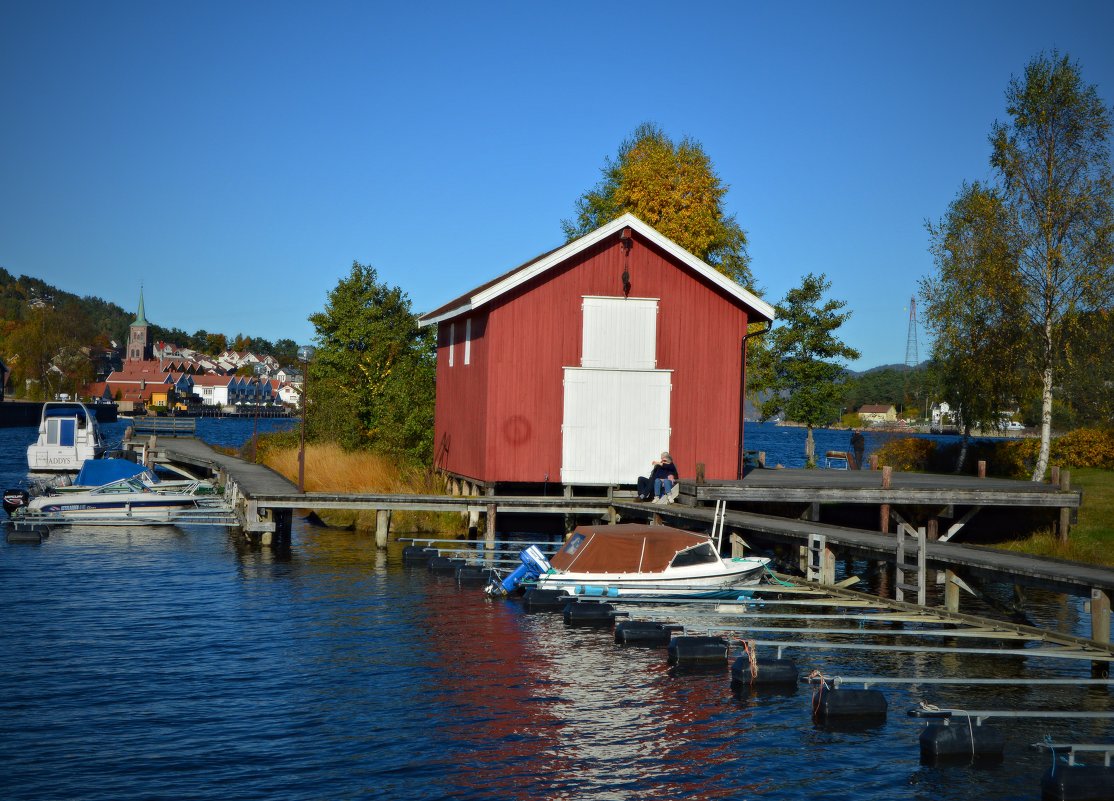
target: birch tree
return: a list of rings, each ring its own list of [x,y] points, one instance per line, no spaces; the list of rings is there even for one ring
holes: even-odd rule
[[[1015,276],[1016,254],[1009,238],[1008,213],[1000,193],[978,183],[964,186],[941,222],[927,224],[936,264],[936,274],[921,281],[922,308],[925,322],[933,337],[933,360],[940,367],[942,399],[960,411],[962,438],[955,471],[962,471],[973,425],[1001,425],[1001,412],[1019,400],[1032,340],[1029,327],[1015,312],[1025,295]]]
[[[1042,480],[1049,461],[1054,383],[1061,325],[1078,313],[1108,307],[1114,294],[1114,210],[1114,187],[1111,176],[1108,138],[1111,125],[1110,111],[1101,101],[1095,86],[1084,84],[1078,64],[1054,51],[1051,55],[1041,55],[1029,62],[1022,77],[1011,80],[1006,93],[1009,121],[995,124],[990,138],[993,148],[991,164],[999,174],[1011,240],[1016,244],[1015,279],[1023,295],[1017,311],[1035,330],[1035,351],[1041,387],[1041,444],[1032,479]]]

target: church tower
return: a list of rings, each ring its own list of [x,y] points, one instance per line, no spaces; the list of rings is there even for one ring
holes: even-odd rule
[[[152,345],[149,341],[149,323],[145,318],[143,294],[141,287],[137,318],[131,323],[127,351],[127,362],[148,360],[152,358]]]

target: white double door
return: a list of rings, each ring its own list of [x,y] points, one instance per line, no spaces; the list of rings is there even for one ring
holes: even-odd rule
[[[585,297],[583,307],[582,365],[564,368],[562,445],[562,482],[568,484],[633,484],[639,475],[647,475],[652,461],[669,448],[670,432],[669,424],[672,371],[656,369],[657,299],[641,299]]]

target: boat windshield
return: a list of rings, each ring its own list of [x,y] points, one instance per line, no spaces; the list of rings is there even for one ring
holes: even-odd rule
[[[147,491],[141,480],[136,477],[129,477],[105,485],[92,491],[99,494],[112,494],[144,492]]]
[[[679,552],[673,559],[670,566],[675,568],[692,566],[718,562],[719,558],[710,543],[703,543]]]

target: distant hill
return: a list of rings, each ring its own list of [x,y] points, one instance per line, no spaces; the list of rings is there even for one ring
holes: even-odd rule
[[[50,308],[66,321],[67,337],[81,344],[108,347],[114,341],[121,348],[127,340],[129,327],[136,315],[136,309],[129,310],[94,296],[79,297],[30,276],[15,276],[0,267],[0,354],[4,351],[5,337],[29,319],[36,308]],[[154,341],[164,341],[214,355],[228,348],[236,350],[251,350],[260,355],[273,355],[286,365],[296,363],[296,344],[291,340],[280,340],[274,343],[264,339],[239,335],[233,337],[201,330],[191,334],[179,329],[168,329],[151,320],[151,336]]]

